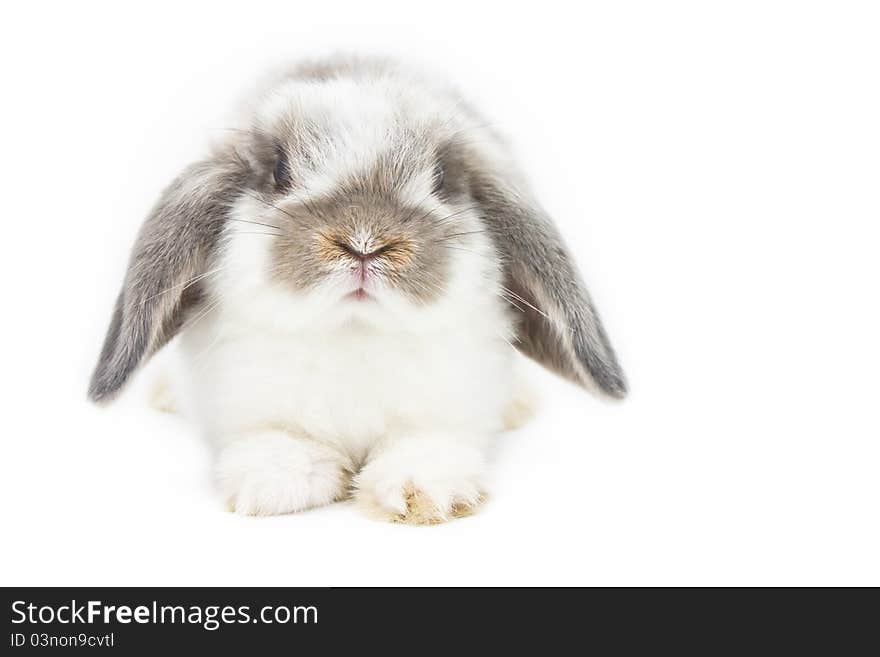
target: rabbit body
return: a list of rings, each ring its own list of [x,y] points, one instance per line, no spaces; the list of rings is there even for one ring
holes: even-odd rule
[[[273,81],[211,155],[185,169],[165,191],[141,229],[88,393],[95,402],[111,400],[144,361],[179,333],[185,369],[182,404],[217,447],[216,475],[230,509],[252,515],[289,513],[354,495],[361,507],[380,518],[427,524],[470,513],[485,498],[486,452],[490,438],[530,405],[514,397],[514,347],[575,383],[615,398],[625,395],[625,381],[590,297],[554,224],[531,197],[503,142],[452,88],[387,61],[343,58],[303,65]]]

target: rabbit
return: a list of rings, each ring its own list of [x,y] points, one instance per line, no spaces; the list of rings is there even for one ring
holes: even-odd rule
[[[247,515],[287,514],[350,497],[373,518],[428,525],[473,513],[486,498],[487,447],[520,401],[514,371],[516,349],[581,387],[609,398],[624,398],[628,385],[573,259],[549,217],[533,199],[502,138],[447,84],[392,60],[336,57],[298,65],[275,78],[254,100],[238,128],[226,131],[207,157],[190,165],[166,188],[139,231],[88,393],[94,402],[111,401],[141,365],[174,337],[182,359],[185,412],[197,421],[216,450],[215,475],[229,509]]]

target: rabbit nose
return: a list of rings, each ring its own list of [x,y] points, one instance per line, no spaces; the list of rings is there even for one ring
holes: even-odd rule
[[[384,247],[375,249],[369,252],[365,253],[359,250],[347,243],[343,242],[338,242],[337,245],[344,251],[351,256],[365,262],[373,259],[379,255],[385,250]]]

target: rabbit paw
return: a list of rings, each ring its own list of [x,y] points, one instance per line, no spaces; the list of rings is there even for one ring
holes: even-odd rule
[[[348,486],[348,476],[343,458],[331,448],[310,440],[297,438],[280,431],[267,431],[257,434],[249,435],[226,446],[220,454],[216,468],[218,481],[230,510],[243,515],[272,515],[289,513],[327,504],[344,496]]]
[[[364,467],[355,481],[357,503],[368,515],[382,520],[412,524],[435,524],[474,513],[485,499],[485,462],[482,450],[468,444],[444,441],[411,440],[398,442],[381,453]]]

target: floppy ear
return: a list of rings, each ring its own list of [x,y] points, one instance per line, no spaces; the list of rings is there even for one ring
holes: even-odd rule
[[[173,337],[201,295],[199,285],[190,283],[208,270],[229,206],[244,186],[247,175],[247,165],[233,154],[227,153],[191,165],[180,174],[163,193],[142,227],[133,249],[124,281],[117,300],[106,338],[89,386],[89,398],[96,402],[111,399],[141,364]]]
[[[490,233],[504,263],[506,297],[522,311],[517,344],[518,349],[544,366],[584,387],[599,390],[614,398],[623,398],[627,392],[626,381],[589,294],[566,247],[553,223],[543,210],[493,173],[478,172],[472,176],[471,193],[482,211]]]

